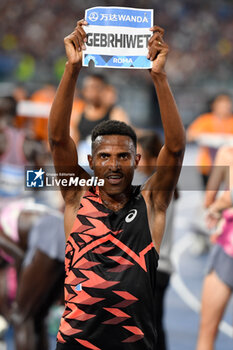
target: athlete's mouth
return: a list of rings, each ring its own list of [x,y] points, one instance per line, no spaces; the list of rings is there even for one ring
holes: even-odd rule
[[[110,184],[119,184],[121,181],[123,177],[123,175],[119,173],[115,174],[110,174],[106,176],[107,179]]]

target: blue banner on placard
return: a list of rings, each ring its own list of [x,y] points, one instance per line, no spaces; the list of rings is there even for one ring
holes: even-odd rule
[[[95,66],[99,67],[120,68],[147,68],[147,69],[151,68],[151,61],[149,60],[144,56],[122,56],[100,55],[96,55],[86,54],[88,55],[84,55],[84,62],[85,66],[88,66],[91,61],[92,61]]]
[[[113,26],[143,28],[147,28],[151,26],[152,21],[151,14],[151,10],[131,9],[124,8],[104,7],[97,7],[86,10],[86,18],[87,22],[91,25],[100,26]]]

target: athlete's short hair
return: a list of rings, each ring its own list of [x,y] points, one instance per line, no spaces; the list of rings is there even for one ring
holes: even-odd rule
[[[128,136],[131,138],[136,150],[137,144],[137,137],[134,131],[130,126],[123,122],[115,120],[107,120],[109,121],[104,121],[100,123],[93,129],[91,137],[92,143],[94,143],[94,142],[98,136],[111,135],[121,135]]]

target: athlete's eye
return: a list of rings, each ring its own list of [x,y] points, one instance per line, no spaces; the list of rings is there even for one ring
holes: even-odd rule
[[[129,158],[129,154],[127,153],[123,153],[121,154],[120,155],[120,159],[128,159]]]
[[[109,156],[109,154],[105,153],[101,153],[100,156],[101,159],[107,159]]]

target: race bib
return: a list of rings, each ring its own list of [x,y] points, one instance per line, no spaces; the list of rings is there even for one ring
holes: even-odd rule
[[[115,68],[151,69],[153,63],[147,59],[148,49],[148,42],[153,33],[149,30],[153,25],[153,10],[115,7],[93,7],[85,11],[85,19],[89,24],[83,28],[87,34],[86,50],[83,51],[83,66],[88,66],[91,60],[96,67]]]

